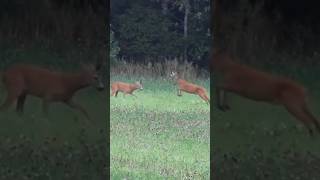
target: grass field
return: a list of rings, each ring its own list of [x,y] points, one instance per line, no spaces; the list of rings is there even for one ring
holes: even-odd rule
[[[263,103],[257,102],[242,98],[231,93],[229,98],[231,110],[227,112],[222,112],[215,108],[212,113],[214,118],[213,131],[213,139],[215,166],[213,178],[224,180],[235,179],[284,179],[298,179],[307,180],[320,178],[320,135],[318,134],[314,137],[310,137],[306,128],[292,116],[288,114],[284,108]],[[315,82],[310,91],[310,105],[313,113],[320,119],[320,95],[317,91],[317,86]],[[314,76],[308,76],[310,80]]]
[[[137,98],[129,95],[124,97],[120,92],[117,97],[110,97],[111,108],[110,113],[111,119],[111,179],[117,179],[196,179],[209,179],[209,125],[210,107],[196,95],[184,94],[178,98],[175,86],[172,81],[165,79],[143,79],[144,90],[134,92]],[[116,77],[112,77],[111,81],[120,80],[126,82],[133,82],[139,79],[134,77],[128,78],[121,75]],[[199,80],[195,82],[202,85],[209,91],[209,80]]]
[[[60,103],[53,103],[49,105],[49,116],[47,119],[42,112],[42,101],[38,98],[28,96],[25,104],[25,111],[23,115],[18,115],[15,111],[15,105],[6,111],[1,112],[0,117],[1,122],[0,133],[0,179],[28,179],[32,180],[51,179],[81,179],[85,180],[92,179],[102,179],[106,177],[106,162],[107,158],[106,131],[106,93],[97,91],[93,88],[88,88],[82,90],[75,94],[74,100],[80,103],[88,112],[95,124],[86,123],[86,119],[80,112]],[[1,84],[0,95],[1,105],[6,97],[6,92]]]

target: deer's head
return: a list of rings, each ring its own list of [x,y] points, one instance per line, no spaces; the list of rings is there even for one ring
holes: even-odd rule
[[[96,87],[97,89],[97,90],[101,91],[105,89],[105,84],[103,82],[102,78],[101,71],[99,71],[100,68],[91,64],[87,64],[87,65],[82,64],[82,68],[84,69],[84,75],[83,80],[89,84]]]
[[[139,90],[143,90],[143,85],[141,80],[135,82],[136,88],[137,86]]]
[[[175,81],[178,77],[178,73],[174,71],[173,70],[170,74],[170,78],[174,79]]]

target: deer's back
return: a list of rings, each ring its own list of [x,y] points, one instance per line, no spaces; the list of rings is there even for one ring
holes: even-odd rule
[[[44,96],[45,94],[64,91],[64,84],[61,77],[61,73],[53,72],[47,69],[30,65],[20,64],[16,64],[6,70],[4,74],[4,81],[11,91],[14,89],[19,90],[26,91],[31,94],[38,96]]]
[[[247,97],[257,100],[265,100],[274,101],[285,93],[290,93],[298,95],[304,95],[305,93],[303,86],[287,78],[283,77],[276,76],[265,72],[256,70],[248,66],[240,65],[237,64],[230,67],[229,72],[231,73],[226,73],[224,78],[225,78],[226,85],[229,90],[239,93]]]
[[[200,90],[204,90],[203,89],[202,87],[186,81],[187,80],[180,79],[179,78],[177,82],[180,89],[190,93],[195,93]]]
[[[113,90],[125,92],[130,92],[134,90],[135,89],[132,84],[116,81],[118,82],[113,82],[111,86]]]

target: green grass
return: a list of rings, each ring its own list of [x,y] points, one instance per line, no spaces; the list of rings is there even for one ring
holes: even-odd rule
[[[106,96],[105,98],[105,93],[94,92],[97,90],[90,88],[85,90],[79,91],[74,98],[74,100],[83,106],[88,112],[92,120],[97,125],[94,125],[89,121],[85,117],[82,113],[77,110],[71,108],[65,104],[57,102],[49,104],[49,115],[47,119],[42,111],[42,103],[41,99],[33,96],[28,96],[25,105],[25,109],[22,116],[15,112],[15,105],[12,105],[8,110],[1,112],[0,116],[2,125],[1,124],[0,132],[3,136],[18,137],[22,134],[33,137],[33,142],[36,143],[42,142],[44,137],[48,137],[53,136],[64,141],[70,141],[72,142],[77,141],[77,133],[78,135],[83,127],[89,132],[90,138],[95,139],[99,134],[96,130],[97,127],[105,131],[106,130],[105,125],[106,112],[104,110]],[[6,93],[1,93],[1,103],[3,103]]]
[[[110,97],[111,132],[111,179],[187,179],[188,177],[194,179],[209,179],[209,116],[209,106],[197,96],[183,93],[182,97],[178,97],[175,86],[171,81],[164,79],[143,79],[144,90],[134,92],[137,98],[129,95],[123,96],[120,92],[117,97]],[[119,80],[126,82],[134,82],[138,78],[112,77],[112,81]],[[200,80],[195,83],[203,85],[209,90],[209,81]]]
[[[283,179],[320,179],[320,170],[320,135],[316,133],[316,137],[310,137],[305,127],[292,116],[282,107],[259,102],[252,101],[230,93],[229,103],[232,110],[225,112],[221,112],[215,107],[213,113],[214,120],[213,129],[213,139],[215,166],[215,172],[213,177],[217,179]],[[320,94],[315,90],[310,93],[311,108],[316,117],[320,117]]]

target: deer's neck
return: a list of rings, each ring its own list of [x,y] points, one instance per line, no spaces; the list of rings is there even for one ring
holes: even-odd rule
[[[175,79],[175,83],[178,84],[182,82],[182,81],[186,81],[179,76],[176,76]]]
[[[139,86],[135,84],[131,84],[131,89],[135,90],[139,88]]]
[[[81,89],[88,87],[90,84],[90,83],[87,79],[85,73],[77,73],[69,75],[68,79],[69,89],[70,91],[75,92]]]
[[[212,67],[215,72],[223,72],[227,70],[233,63],[231,56],[224,52],[217,52],[212,55],[211,61]]]

